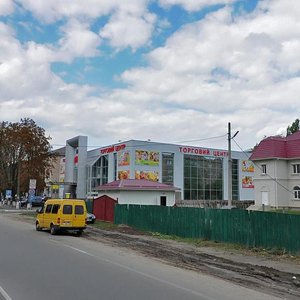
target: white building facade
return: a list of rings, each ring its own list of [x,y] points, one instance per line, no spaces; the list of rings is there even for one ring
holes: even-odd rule
[[[258,209],[263,206],[265,207],[282,208],[300,208],[300,132],[297,132],[292,135],[285,137],[277,136],[273,137],[269,137],[261,141],[257,147],[255,148],[251,157],[255,164],[254,180],[255,186],[255,205]]]
[[[87,151],[87,145],[81,144],[80,151],[75,148],[79,145],[76,137],[70,140],[72,149],[67,152],[73,154],[66,157],[66,176],[65,181],[70,183],[73,188],[74,196],[80,198],[93,197],[97,196],[97,187],[119,179],[144,179],[156,181],[174,186],[180,189],[176,196],[176,200],[228,200],[228,152],[224,150],[190,146],[134,140],[127,141],[89,151]],[[250,153],[232,151],[232,200],[254,200],[254,189],[253,180],[254,168],[252,163],[249,159]],[[79,171],[82,177],[79,181]],[[81,164],[81,171],[77,168]],[[85,164],[84,172],[82,168]]]

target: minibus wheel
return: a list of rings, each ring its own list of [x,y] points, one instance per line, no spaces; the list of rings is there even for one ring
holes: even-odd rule
[[[39,222],[36,222],[36,231],[41,231],[42,229],[39,224]]]
[[[56,234],[56,230],[53,224],[51,224],[50,227],[50,233],[51,235],[55,235]]]

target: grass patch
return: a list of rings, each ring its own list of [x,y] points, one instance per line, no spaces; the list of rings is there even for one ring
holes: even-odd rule
[[[214,247],[223,248],[224,250],[225,247],[234,248],[239,248],[243,246],[232,244],[223,243],[214,241],[201,239],[197,238],[184,238],[173,235],[167,235],[156,232],[153,233],[150,234],[155,237],[160,239],[173,240],[173,241],[186,243],[199,247]]]
[[[151,235],[159,239],[172,240],[178,242],[186,243],[200,248],[203,247],[213,248],[218,250],[232,252],[236,252],[245,255],[249,255],[267,257],[271,257],[274,259],[285,259],[294,261],[300,264],[300,255],[291,255],[287,253],[284,249],[274,248],[267,248],[259,247],[251,248],[244,245],[234,244],[201,239],[197,238],[184,238],[176,236],[163,234],[156,232],[152,232]]]
[[[115,224],[110,222],[107,222],[96,220],[94,224],[90,224],[90,226],[92,226],[96,228],[107,230],[114,229],[118,228],[118,225]]]

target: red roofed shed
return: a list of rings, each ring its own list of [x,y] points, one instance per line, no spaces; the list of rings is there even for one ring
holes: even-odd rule
[[[116,200],[106,195],[104,195],[94,199],[93,204],[93,213],[96,217],[97,221],[98,220],[113,222],[114,220],[114,209],[117,202]]]

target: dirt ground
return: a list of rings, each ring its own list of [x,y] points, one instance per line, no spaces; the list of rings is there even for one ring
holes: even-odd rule
[[[209,275],[214,276],[251,289],[258,290],[270,295],[276,296],[283,299],[300,299],[300,258],[298,257],[271,255],[265,256],[258,252],[256,256],[252,251],[227,249],[223,247],[217,247],[195,246],[187,243],[179,242],[172,240],[160,239],[148,233],[138,231],[125,225],[103,230],[90,225],[81,237],[88,239],[104,243],[113,247],[118,247],[125,248],[145,256],[153,258],[176,267],[203,273]],[[13,214],[9,217],[34,224],[34,218],[22,215]]]
[[[283,259],[277,256],[262,257],[236,250],[222,250],[209,247],[198,247],[185,243],[156,238],[152,236],[125,226],[107,230],[99,229],[89,226],[82,237],[101,242],[116,247],[128,248],[140,254],[151,257],[177,267],[187,269],[221,278],[245,287],[261,291],[265,293],[285,299],[300,299],[300,265],[298,260],[293,260],[292,257]]]

